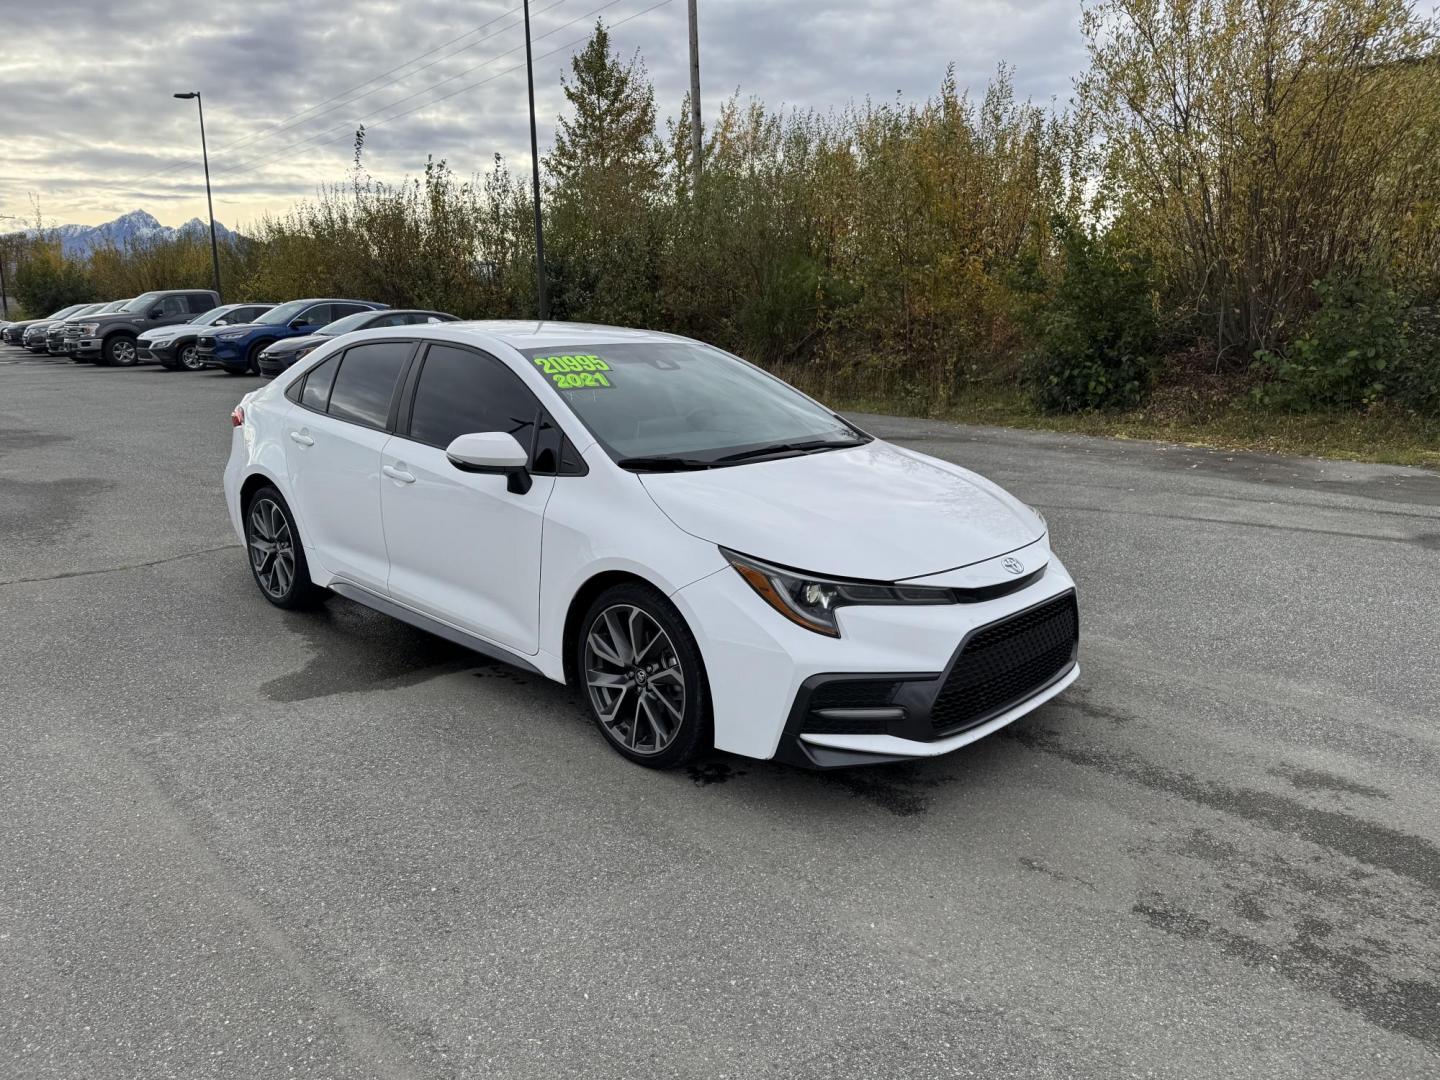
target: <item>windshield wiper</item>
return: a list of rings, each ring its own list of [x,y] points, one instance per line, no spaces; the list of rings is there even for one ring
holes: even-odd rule
[[[805,454],[823,450],[847,448],[862,445],[866,440],[857,439],[836,439],[800,441],[774,444],[736,452],[716,458],[716,462],[733,462],[773,456]]]
[[[644,456],[626,457],[617,459],[616,464],[622,468],[633,471],[655,472],[670,471],[691,471],[709,469],[712,463],[705,460],[683,457],[659,455],[655,456]]]

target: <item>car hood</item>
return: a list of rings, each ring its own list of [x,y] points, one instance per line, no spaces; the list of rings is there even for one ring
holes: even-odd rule
[[[215,328],[208,326],[202,326],[190,323],[182,323],[157,327],[141,332],[138,336],[138,340],[151,342],[167,340],[183,335],[206,333]]]
[[[822,575],[890,581],[930,575],[994,558],[1032,543],[1046,533],[1042,519],[1021,502],[983,478],[959,466],[876,440],[858,447],[694,472],[640,474],[640,479],[658,506],[677,526],[688,533],[757,558]]]

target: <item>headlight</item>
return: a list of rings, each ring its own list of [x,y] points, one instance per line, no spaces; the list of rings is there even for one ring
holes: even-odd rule
[[[774,609],[789,620],[813,632],[833,637],[840,637],[835,615],[836,609],[843,606],[873,605],[950,604],[955,602],[951,589],[910,586],[884,583],[831,579],[782,568],[721,548],[722,553],[745,581]]]
[[[244,336],[245,332],[232,330],[233,331],[223,331],[216,334],[217,338],[229,340],[237,339]]]
[[[81,323],[78,328],[82,335],[88,336],[92,336],[98,331],[99,323]]]

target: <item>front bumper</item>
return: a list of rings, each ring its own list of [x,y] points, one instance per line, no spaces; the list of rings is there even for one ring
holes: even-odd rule
[[[67,340],[67,350],[72,356],[89,359],[101,356],[103,348],[103,339],[96,337],[82,337],[77,339]]]
[[[1052,658],[1053,663],[1035,678],[1017,680],[1013,693],[979,701],[980,708],[957,712],[948,698],[939,723],[932,714],[943,691],[950,695],[957,672],[979,682],[974,672],[958,669],[965,645],[977,632],[1025,615],[1026,611],[1074,597],[1074,582],[1059,560],[1050,555],[1043,575],[1015,592],[983,602],[947,605],[846,607],[839,610],[840,639],[825,637],[786,622],[729,567],[680,590],[671,596],[697,634],[712,696],[716,748],[758,758],[773,758],[814,768],[933,757],[958,749],[1016,720],[1062,691],[1079,675],[1073,636]],[[869,685],[870,698],[839,704],[829,731],[812,722],[812,698],[821,688],[844,682]]]
[[[141,361],[152,361],[164,364],[173,362],[176,352],[173,341],[149,341],[141,339],[137,343],[137,359]]]
[[[248,361],[245,350],[240,343],[243,339],[232,341],[218,338],[212,339],[201,338],[197,344],[197,357],[208,367],[218,367],[240,369],[248,368]]]

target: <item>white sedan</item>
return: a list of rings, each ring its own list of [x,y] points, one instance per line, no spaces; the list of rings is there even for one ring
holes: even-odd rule
[[[646,766],[678,766],[709,748],[821,767],[932,757],[976,741],[1041,705],[1077,679],[1078,620],[1074,583],[1050,547],[1042,516],[967,469],[880,441],[756,366],[700,342],[661,333],[565,323],[471,322],[365,331],[327,344],[238,405],[224,485],[229,509],[261,593],[277,607],[301,607],[332,591],[497,659],[581,687],[600,732],[621,755]]]

